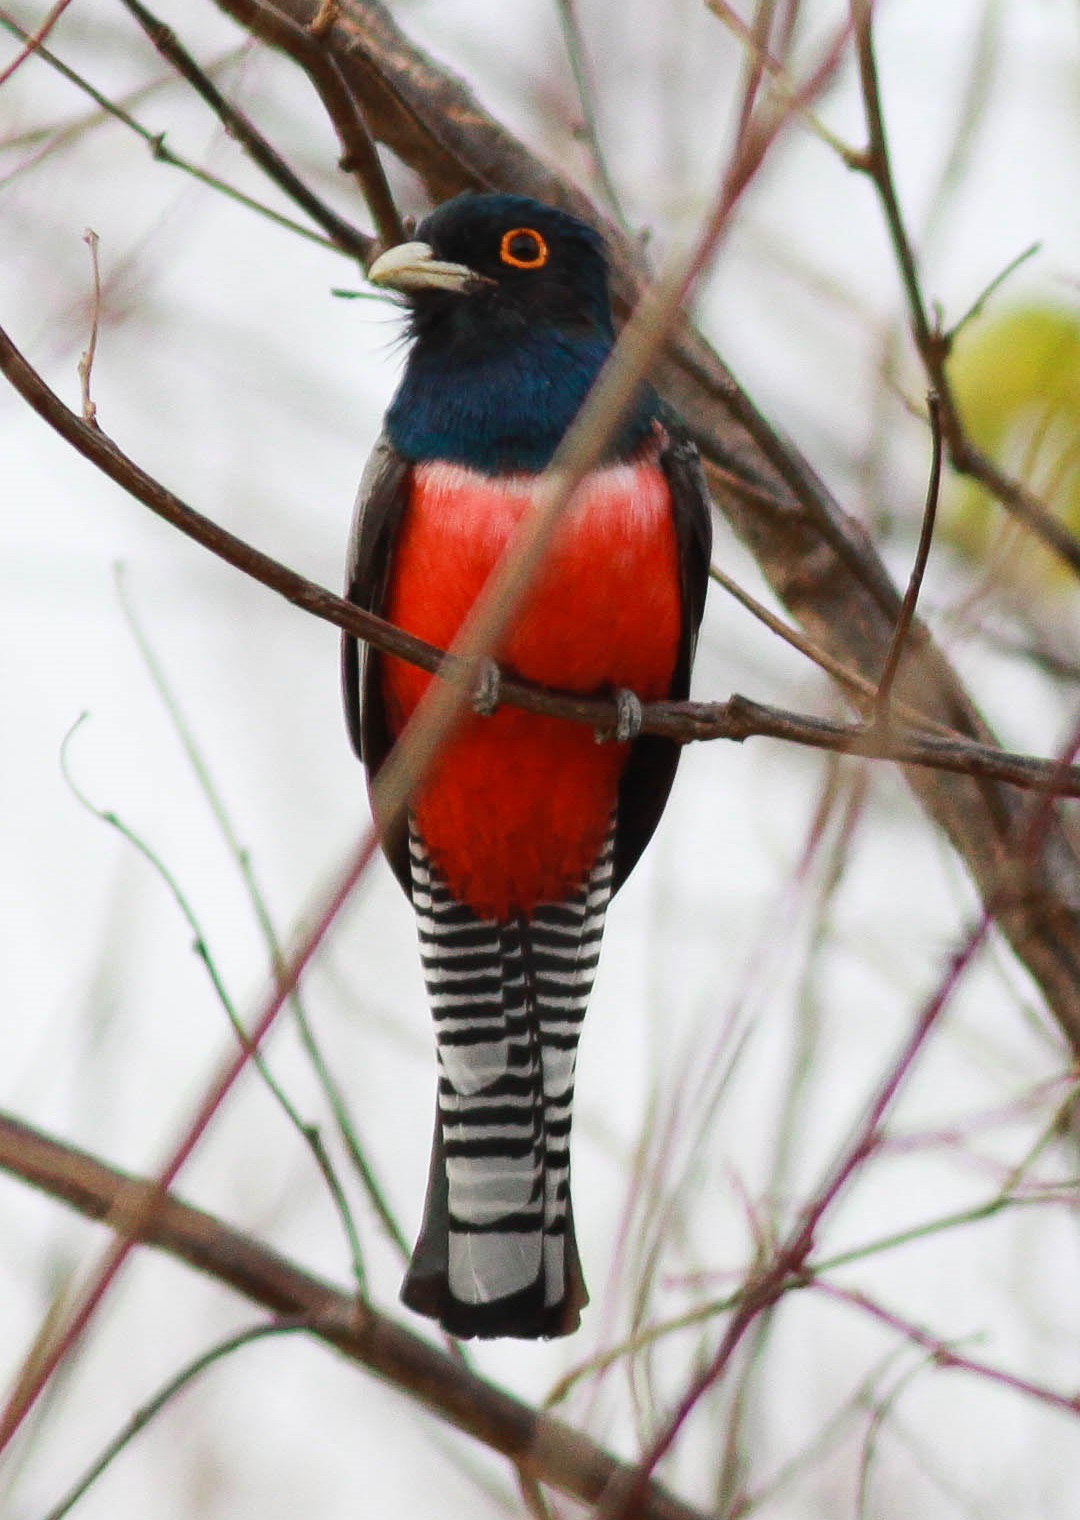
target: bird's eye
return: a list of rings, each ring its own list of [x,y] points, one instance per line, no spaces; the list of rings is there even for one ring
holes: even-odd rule
[[[543,237],[533,229],[521,227],[513,229],[505,233],[501,241],[500,256],[503,263],[515,268],[528,270],[542,268],[549,260],[549,249]]]

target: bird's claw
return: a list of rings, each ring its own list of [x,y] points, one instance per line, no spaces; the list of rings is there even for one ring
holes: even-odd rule
[[[602,743],[611,740],[620,743],[627,743],[640,735],[642,729],[644,716],[642,703],[634,692],[626,688],[617,688],[613,694],[616,710],[616,720],[613,730],[596,730],[597,743]]]
[[[471,701],[474,712],[480,717],[492,717],[500,705],[502,677],[498,663],[489,657],[478,662],[478,676],[472,692]]]

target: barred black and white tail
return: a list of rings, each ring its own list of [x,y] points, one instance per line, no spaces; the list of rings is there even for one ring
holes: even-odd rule
[[[406,1305],[441,1322],[454,1335],[538,1337],[568,1333],[576,1328],[587,1297],[574,1235],[569,1182],[569,1151],[576,1052],[581,1024],[595,975],[607,904],[612,891],[612,835],[582,889],[566,903],[540,905],[531,915],[504,922],[481,918],[451,895],[414,829],[410,837],[411,874],[424,974],[435,1022],[439,1075],[435,1136],[423,1224],[401,1295]]]

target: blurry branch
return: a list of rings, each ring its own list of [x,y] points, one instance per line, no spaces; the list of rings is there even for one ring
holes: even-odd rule
[[[0,1452],[9,1444],[60,1367],[73,1354],[87,1328],[124,1265],[137,1239],[150,1228],[167,1192],[199,1144],[211,1122],[277,1018],[279,1012],[301,978],[340,911],[351,896],[378,848],[378,835],[373,828],[365,834],[323,900],[311,927],[304,930],[253,1023],[244,1047],[225,1055],[156,1181],[141,1192],[138,1207],[125,1217],[129,1233],[116,1235],[63,1320],[55,1326],[44,1325],[17,1374],[7,1403],[0,1416]]]
[[[842,510],[794,446],[771,426],[701,337],[685,322],[676,329],[657,367],[656,382],[687,423],[700,448],[715,499],[779,596],[817,646],[876,684],[894,629],[901,599],[861,525]],[[412,44],[378,0],[341,0],[335,24],[326,39],[374,137],[416,173],[435,203],[466,189],[513,190],[562,207],[598,225],[608,240],[616,311],[624,316],[636,304],[638,253],[573,184],[541,162],[487,113],[465,85]],[[1016,841],[1020,802],[1015,794],[980,777],[950,776],[923,766],[906,770],[909,783],[961,855],[985,901],[999,906],[998,924],[1037,982],[1075,1051],[1080,1051],[1080,862],[1060,823],[1049,819],[1041,853],[1017,858]],[[990,748],[994,738],[941,652],[917,623],[919,659],[905,662],[894,699],[915,703],[928,718]],[[315,13],[311,0],[214,0],[218,7],[262,39],[290,52],[279,23],[283,14],[304,27]],[[824,89],[839,62],[834,42],[810,76]],[[802,114],[811,102],[806,87],[789,108]],[[304,54],[291,52],[301,67],[307,67]]]
[[[337,247],[366,263],[372,255],[372,242],[329,208],[311,191],[243,113],[231,104],[181,44],[174,33],[136,0],[122,0],[157,49],[216,114],[228,133],[240,144],[260,169],[322,228]]]
[[[0,371],[49,425],[130,494],[191,539],[305,611],[380,649],[429,671],[438,671],[448,683],[469,690],[476,679],[477,657],[444,653],[321,587],[240,539],[182,502],[120,450],[96,425],[90,427],[55,395],[0,328]],[[808,717],[736,695],[721,703],[659,701],[643,704],[643,730],[682,742],[724,739],[740,742],[753,737],[771,737],[817,749],[1008,782],[1016,787],[1062,797],[1080,797],[1080,767],[1009,752],[956,735],[899,730],[895,727]],[[578,721],[606,734],[613,730],[618,712],[612,699],[554,692],[522,682],[505,680],[500,684],[500,701],[524,710]]]
[[[167,145],[164,132],[154,133],[131,114],[130,108],[171,81],[174,73],[131,92],[120,101],[113,100],[97,89],[83,76],[42,45],[34,49],[37,57],[95,102],[100,112],[49,133],[46,147],[27,162],[21,163],[0,180],[1,187],[85,130],[110,117],[120,122],[145,142],[155,160],[181,171],[202,184],[294,233],[327,247],[337,249],[339,243],[269,207],[174,151]],[[25,41],[32,35],[5,9],[0,6],[0,25]],[[234,50],[203,70],[208,78],[238,57],[241,50]],[[8,148],[40,138],[41,133],[4,140],[0,147]]]
[[[236,1333],[196,1357],[165,1383],[154,1396],[138,1408],[115,1438],[109,1442],[83,1474],[41,1520],[63,1520],[113,1462],[151,1421],[190,1384],[216,1364],[237,1351],[258,1341],[308,1330],[308,1323],[304,1317],[283,1317]]]
[[[739,136],[745,131],[754,100],[761,88],[764,77],[769,76],[774,92],[781,98],[793,100],[799,91],[786,65],[768,50],[768,34],[772,21],[773,2],[760,5],[754,26],[750,26],[740,17],[728,0],[706,0],[708,8],[741,42],[747,54],[748,65],[746,82],[740,111]],[[852,158],[853,150],[833,133],[815,112],[803,106],[800,113],[807,126],[846,163]],[[786,32],[784,48],[790,45],[790,24],[799,5],[797,1],[784,19]]]
[[[821,1293],[834,1300],[858,1308],[928,1352],[934,1365],[939,1368],[964,1371],[1024,1395],[1040,1403],[1076,1416],[1080,1415],[1080,1395],[1063,1393],[958,1351],[955,1344],[936,1337],[909,1319],[883,1306],[860,1291],[815,1278],[811,1285]]]
[[[710,577],[759,621],[790,646],[802,654],[845,689],[856,707],[861,706],[860,699],[872,708],[875,703],[880,684],[865,678],[778,617],[715,564],[710,567]],[[911,704],[893,702],[890,706],[890,713],[921,733],[935,733],[948,738],[957,738],[956,733],[945,725],[928,718]]]
[[[487,1446],[505,1456],[545,1484],[587,1504],[595,1504],[612,1480],[626,1476],[629,1469],[572,1427],[535,1410],[459,1364],[382,1313],[296,1267],[292,1262],[206,1213],[159,1192],[157,1185],[108,1167],[82,1151],[45,1136],[9,1116],[0,1114],[0,1168],[66,1203],[83,1214],[185,1262],[292,1324],[303,1319],[311,1334]],[[703,1520],[699,1512],[652,1484],[644,1492],[641,1514],[654,1520]]]
[[[577,0],[556,0],[556,7],[582,113],[582,130],[589,152],[593,173],[611,213],[628,237],[633,235],[611,173],[602,145],[596,108],[596,89],[589,61],[577,6]]]
[[[922,290],[916,255],[906,228],[892,174],[873,43],[871,0],[851,0],[858,62],[868,134],[867,148],[851,165],[867,174],[874,186],[882,206],[906,298],[913,337],[932,389],[939,397],[942,431],[953,468],[983,485],[1014,516],[1080,576],[1080,541],[1056,518],[1041,499],[982,452],[968,436],[948,378],[948,359],[959,330],[979,312],[989,295],[1031,250],[1026,250],[988,287],[956,326],[944,330],[938,316],[931,320]]]
[[[35,32],[24,36],[24,46],[12,61],[0,74],[0,88],[4,85],[25,62],[49,34],[72,0],[57,0]]]
[[[215,994],[242,1048],[247,1052],[263,1083],[309,1151],[325,1183],[339,1217],[349,1249],[357,1291],[363,1293],[366,1287],[366,1275],[358,1233],[345,1195],[317,1126],[305,1121],[270,1069],[263,1053],[251,1045],[242,1018],[226,985],[204,929],[187,894],[161,856],[129,825],[115,812],[94,804],[75,780],[69,760],[70,744],[87,717],[84,712],[67,733],[60,748],[60,767],[65,780],[79,804],[100,821],[115,829],[145,860],[171,895],[192,936],[192,949],[206,971]]]
[[[242,844],[208,763],[181,708],[164,669],[133,607],[121,568],[117,567],[117,589],[122,611],[153,684],[163,704],[228,851],[240,875],[265,944],[275,976],[281,977],[286,971],[285,952],[249,852]],[[344,1096],[327,1063],[297,987],[288,1000],[299,1037],[330,1108],[342,1143],[375,1213],[400,1257],[408,1260],[409,1244],[392,1210],[371,1161],[361,1143]]]
[[[932,436],[932,460],[921,529],[915,559],[875,696],[874,718],[876,723],[887,723],[892,692],[912,626],[932,543],[939,498],[942,456],[941,410],[938,396],[933,391],[927,397]]]
[[[818,1230],[847,1186],[877,1148],[882,1125],[951,998],[988,936],[992,920],[986,911],[951,960],[935,991],[923,1006],[910,1033],[880,1083],[865,1112],[784,1239],[765,1252],[735,1296],[730,1317],[713,1357],[695,1374],[629,1483],[614,1484],[597,1511],[596,1520],[628,1520],[636,1514],[644,1483],[672,1446],[701,1398],[722,1378],[750,1328],[788,1292],[813,1280],[813,1256]]]
[[[403,229],[377,151],[358,102],[348,88],[333,52],[325,44],[329,27],[300,26],[283,15],[275,15],[270,39],[300,61],[314,84],[343,147],[339,167],[355,175],[375,220],[382,245],[403,241]],[[330,234],[337,245],[368,263],[375,249],[372,240],[361,234],[318,201],[245,116],[224,98],[183,45],[174,32],[137,0],[121,0],[158,50],[187,80],[259,166]]]

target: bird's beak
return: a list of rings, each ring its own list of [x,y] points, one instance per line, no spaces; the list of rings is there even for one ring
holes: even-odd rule
[[[464,265],[438,260],[429,244],[417,241],[401,244],[388,250],[379,256],[368,269],[367,276],[370,283],[407,294],[413,291],[435,289],[461,293],[466,293],[485,281],[476,272]]]

